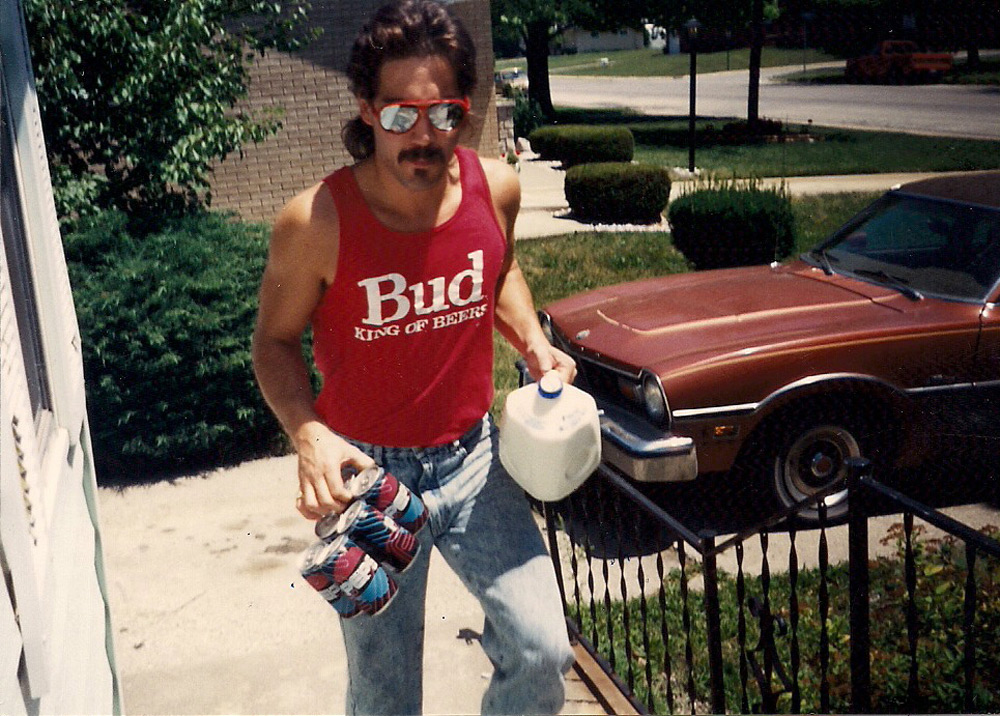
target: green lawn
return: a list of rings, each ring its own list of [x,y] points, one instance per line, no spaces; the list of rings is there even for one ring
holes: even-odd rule
[[[791,133],[807,132],[814,141],[751,144],[735,146],[719,143],[718,137],[724,125],[738,118],[702,118],[697,123],[696,165],[720,176],[750,177],[791,176],[927,171],[958,171],[1000,168],[1000,142],[870,131],[847,130],[812,126],[789,125],[785,129]],[[669,167],[686,166],[688,162],[688,118],[682,117],[640,115],[630,110],[593,110],[562,108],[557,111],[559,124],[615,125],[628,127],[636,140],[635,160]]]
[[[665,76],[676,77],[688,75],[690,59],[687,54],[665,55],[659,50],[645,48],[636,50],[549,56],[549,71],[553,75],[626,76]],[[827,83],[841,83],[845,81],[843,67],[801,70],[803,63],[844,62],[844,58],[839,58],[811,48],[806,50],[790,48],[764,47],[762,53],[762,67],[789,67],[788,81]],[[1000,85],[1000,58],[987,55],[982,58],[980,67],[975,71],[968,69],[964,58],[957,58],[953,71],[941,79],[941,83]],[[728,52],[698,53],[698,74],[734,70],[747,70],[749,66],[749,48],[738,48]],[[495,61],[495,71],[517,68],[526,71],[526,59],[521,57]],[[607,66],[602,65],[602,58],[608,58]]]
[[[550,56],[549,63],[550,74],[567,75],[615,76],[684,76],[688,74],[690,58],[687,54],[664,55],[660,50],[644,48],[638,50],[586,53]],[[801,65],[804,57],[808,63],[834,61],[838,59],[814,49],[808,49],[804,56],[801,49],[765,47],[762,54],[762,67],[768,67]],[[698,73],[704,73],[732,70],[746,70],[749,66],[749,49],[741,48],[726,52],[698,53]],[[526,70],[525,58],[496,61],[495,66],[497,71],[516,67]],[[609,59],[607,66],[602,66],[601,58]]]
[[[723,176],[808,176],[925,171],[962,171],[1000,168],[1000,142],[865,131],[853,131],[813,127],[808,131],[818,141],[738,146],[711,146],[696,148],[696,162],[698,167]],[[686,166],[688,161],[687,144],[646,143],[637,137],[635,160],[668,166]]]

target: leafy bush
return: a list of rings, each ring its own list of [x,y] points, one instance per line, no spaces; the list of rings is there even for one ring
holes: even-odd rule
[[[197,214],[135,241],[127,232],[128,219],[121,213],[107,212],[87,222],[80,231],[66,236],[66,249],[83,342],[91,430],[100,477],[139,479],[149,474],[227,464],[273,452],[281,432],[256,387],[251,367],[250,342],[256,310],[256,293],[266,257],[266,228],[235,223],[220,214]]]
[[[533,151],[538,153],[542,159],[562,162],[563,166],[568,168],[577,164],[607,162],[629,162],[633,158],[635,142],[631,131],[626,127],[570,125],[540,127],[529,134],[529,139]]]
[[[663,211],[669,200],[671,184],[668,171],[663,167],[652,165],[611,162],[576,165],[567,171],[565,179],[565,197],[575,216],[583,220],[604,223],[635,223],[646,224],[659,222]]]
[[[794,219],[790,201],[783,191],[764,189],[752,185],[747,187],[710,188],[697,190],[673,200],[668,213],[674,244],[698,270],[764,264],[785,258],[792,250],[794,243]]]
[[[528,96],[527,92],[520,88],[514,87],[508,84],[503,87],[503,96],[514,101],[513,121],[515,138],[529,137],[532,132],[543,125],[545,121],[544,114],[539,103],[535,100]]]

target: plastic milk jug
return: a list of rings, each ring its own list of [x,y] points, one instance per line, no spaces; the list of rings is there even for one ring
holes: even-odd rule
[[[594,398],[572,385],[564,385],[557,372],[551,370],[536,384],[528,384],[512,392],[507,396],[500,424],[500,458],[503,465],[519,485],[533,497],[542,501],[559,501],[580,486],[596,470],[601,458],[601,440],[598,410]]]

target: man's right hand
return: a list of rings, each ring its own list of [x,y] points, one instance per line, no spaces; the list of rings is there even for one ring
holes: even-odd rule
[[[375,465],[374,460],[319,422],[312,422],[301,427],[296,436],[295,445],[298,456],[299,493],[296,502],[297,509],[306,519],[317,520],[332,512],[337,513],[343,512],[351,502],[352,496],[345,486],[342,474],[343,467],[352,466],[359,472]]]

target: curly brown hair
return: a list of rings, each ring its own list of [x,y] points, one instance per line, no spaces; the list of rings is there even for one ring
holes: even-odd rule
[[[355,40],[346,71],[351,90],[356,96],[370,101],[377,95],[380,70],[385,62],[416,57],[439,56],[445,58],[455,71],[458,88],[463,96],[471,94],[476,84],[476,51],[471,37],[461,22],[448,8],[431,0],[401,0],[381,7]],[[343,128],[342,138],[347,149],[355,160],[361,161],[374,153],[374,132],[358,115]]]

